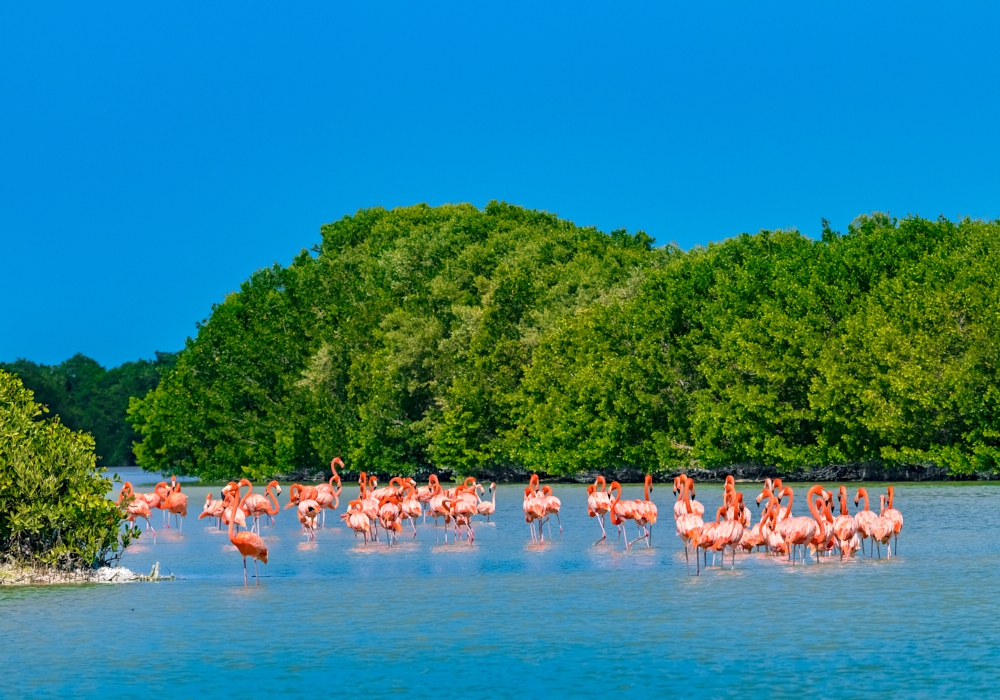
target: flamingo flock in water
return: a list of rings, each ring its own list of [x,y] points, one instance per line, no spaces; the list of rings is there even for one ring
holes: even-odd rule
[[[694,479],[682,474],[673,479],[675,529],[681,541],[688,571],[693,554],[698,576],[708,563],[708,552],[724,566],[728,551],[735,569],[736,554],[756,551],[804,563],[808,551],[818,564],[824,557],[850,558],[860,551],[863,557],[880,557],[883,544],[888,558],[894,553],[904,516],[894,506],[894,486],[879,496],[879,513],[870,510],[868,489],[858,488],[854,498],[855,514],[849,514],[847,487],[840,485],[834,505],[834,494],[817,484],[805,492],[809,516],[793,516],[794,490],[779,479],[766,479],[755,503],[762,513],[756,524],[732,476],[726,477],[721,504],[707,521],[705,506],[696,500]],[[377,477],[361,471],[358,481],[358,497],[350,500],[340,519],[364,542],[394,546],[407,528],[417,537],[417,521],[433,518],[436,534],[442,520],[445,544],[451,530],[455,544],[464,540],[470,547],[475,539],[474,516],[484,517],[488,523],[496,511],[496,483],[489,484],[490,499],[483,498],[487,490],[472,477],[447,490],[432,473],[426,486],[419,486],[412,478],[392,477],[387,486],[379,487]],[[272,480],[261,495],[253,493],[253,484],[245,478],[226,484],[217,500],[208,493],[199,518],[214,518],[227,527],[230,541],[243,557],[245,585],[249,585],[246,557],[253,558],[256,582],[260,585],[257,562],[267,563],[268,552],[260,531],[260,517],[267,518],[273,528],[280,506],[281,485]],[[587,515],[597,519],[602,533],[595,546],[607,539],[606,515],[629,551],[640,540],[650,547],[652,528],[657,522],[658,508],[652,500],[653,478],[645,475],[643,499],[622,500],[622,485],[599,476],[587,488]],[[285,509],[295,508],[302,532],[313,541],[317,530],[325,527],[326,510],[337,511],[343,486],[336,467],[345,468],[340,458],[333,458],[329,481],[315,486],[292,483]],[[179,532],[187,512],[187,496],[174,476],[170,484],[159,482],[151,493],[135,493],[131,483],[124,482],[117,502],[126,506],[126,520],[134,526],[139,518],[145,520],[146,532],[156,535],[151,522],[152,510],[162,510],[167,529],[173,513]],[[553,537],[550,519],[554,516],[561,534],[563,530],[559,516],[562,504],[549,485],[541,485],[537,474],[531,474],[522,505],[532,544],[540,544]],[[630,542],[626,524],[631,520],[637,534]]]

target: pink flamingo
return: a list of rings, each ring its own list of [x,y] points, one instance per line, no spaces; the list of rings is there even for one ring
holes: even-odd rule
[[[857,507],[860,498],[864,497],[864,508],[856,513],[854,517],[857,524],[858,532],[861,538],[861,551],[865,556],[864,541],[872,537],[872,529],[878,516],[869,509],[869,496],[866,488],[862,487],[858,489],[855,500],[855,504]],[[874,553],[874,540],[871,544],[872,553]]]
[[[532,542],[542,542],[543,533],[540,524],[545,515],[545,508],[543,503],[530,484],[524,490],[523,510],[525,514],[525,521],[529,524],[529,528]],[[535,524],[539,523],[539,535],[537,540],[535,534]]]
[[[229,539],[243,557],[245,586],[248,586],[246,559],[248,555],[253,558],[255,567],[255,575],[258,587],[260,585],[257,564],[258,559],[266,565],[268,558],[268,551],[261,537],[255,533],[247,531],[234,534],[234,527],[231,519],[229,526]],[[240,497],[243,484],[250,486],[250,482],[246,479],[241,479],[234,493],[230,493],[231,504],[238,510],[242,510],[246,496]]]
[[[415,522],[423,513],[423,507],[417,497],[417,490],[415,484],[412,479],[404,483],[403,488],[404,494],[400,502],[401,520],[409,520],[413,530],[413,536],[415,539],[417,532]]]
[[[696,545],[698,539],[704,526],[703,518],[693,510],[689,493],[691,480],[685,478],[681,485],[681,497],[687,511],[675,520],[676,530],[684,545],[686,563],[689,575],[689,558],[688,547],[692,544]],[[696,562],[698,562],[698,575],[700,575],[700,562],[696,553]]]
[[[853,545],[857,538],[858,527],[857,522],[848,512],[847,503],[847,488],[842,484],[839,488],[840,514],[835,519],[833,524],[834,534],[842,559],[846,556],[851,557],[854,551]]]
[[[181,484],[175,481],[172,488],[163,503],[163,506],[166,511],[173,514],[177,520],[178,530],[182,531],[182,520],[187,514],[188,496],[181,492]],[[169,514],[168,516],[167,526],[169,530]]]
[[[887,558],[893,556],[889,545],[889,541],[892,537],[894,533],[894,521],[885,514],[887,498],[884,494],[880,496],[880,514],[873,523],[871,535],[880,559],[880,549],[879,544],[885,544],[887,547]]]
[[[495,513],[496,505],[496,490],[497,486],[495,482],[491,482],[489,488],[491,496],[491,500],[481,500],[477,505],[477,511],[480,516],[485,516],[488,522],[490,522],[490,517]]]
[[[617,481],[613,481],[609,489],[609,493],[613,491],[616,495],[611,504],[611,518],[612,524],[616,525],[624,535],[626,549],[630,549],[631,544],[628,540],[625,525],[626,520],[636,521],[639,516],[637,512],[637,505],[638,501],[631,500],[621,501],[621,486]]]
[[[794,500],[794,493],[791,487],[784,487],[780,496],[789,495],[789,504],[787,508],[788,515],[778,522],[777,531],[782,537],[783,541],[789,546],[791,559],[793,564],[795,559],[794,548],[798,546],[803,546],[803,562],[805,557],[804,548],[818,533],[820,518],[819,513],[815,511],[815,506],[811,500],[812,496],[822,490],[822,487],[815,486],[807,493],[807,501],[810,511],[814,513],[814,518],[802,516],[793,517],[791,513]]]
[[[202,519],[206,517],[215,518],[219,520],[219,529],[221,530],[222,523],[221,518],[225,508],[225,504],[224,499],[212,499],[212,493],[207,493],[202,512],[197,519]]]
[[[325,510],[328,509],[334,511],[339,507],[339,497],[342,492],[342,486],[341,479],[335,468],[338,464],[343,470],[344,466],[342,461],[339,457],[335,457],[331,462],[331,467],[332,475],[328,483],[320,484],[317,488],[317,494],[315,499],[320,505],[322,509],[322,527],[325,527]],[[336,481],[336,488],[333,487]]]
[[[349,501],[347,510],[340,517],[344,520],[348,527],[354,531],[356,537],[358,533],[363,534],[365,543],[367,544],[370,532],[370,521],[364,513],[361,500],[356,499]]]
[[[126,481],[122,486],[117,502],[120,506],[124,500],[126,504],[127,521],[134,525],[139,517],[143,518],[146,522],[146,527],[147,531],[155,535],[155,531],[151,525],[150,519],[151,515],[150,509],[148,503],[143,499],[136,496],[131,483]]]
[[[564,532],[563,531],[559,514],[561,507],[561,501],[553,495],[552,489],[549,485],[545,485],[542,489],[542,495],[541,497],[545,514],[545,522],[548,522],[549,517],[553,515],[557,518],[560,533]],[[549,526],[550,532],[551,539],[551,526]]]
[[[597,517],[602,531],[602,537],[594,544],[596,545],[607,538],[604,522],[604,516],[610,511],[611,505],[611,501],[609,493],[605,491],[606,483],[604,476],[597,476],[594,484],[590,484],[587,489],[588,495],[587,509],[589,517]]]
[[[888,488],[888,500],[884,515],[893,521],[893,548],[898,556],[898,535],[902,528],[903,524],[903,517],[901,513],[893,507],[894,492],[894,488],[891,484]]]
[[[265,490],[265,495],[253,494],[248,492],[242,507],[244,514],[253,518],[254,524],[252,530],[260,534],[259,517],[264,514],[272,519],[272,527],[274,521],[273,516],[279,512],[280,507],[276,495],[281,495],[281,488],[277,480],[271,480]],[[268,497],[274,502],[269,501]]]
[[[436,474],[431,474],[428,478],[428,486],[417,488],[417,499],[425,509],[423,515],[424,524],[426,522],[427,508],[431,500],[435,493],[435,487],[440,488],[440,484]]]

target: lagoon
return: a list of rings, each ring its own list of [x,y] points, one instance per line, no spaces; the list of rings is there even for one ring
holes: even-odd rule
[[[155,561],[179,580],[158,583],[0,588],[0,655],[5,665],[0,697],[136,697],[162,692],[172,697],[304,697],[340,693],[418,698],[452,695],[511,698],[532,695],[758,697],[862,697],[886,692],[895,697],[983,697],[994,694],[1000,678],[994,656],[1000,645],[998,545],[997,485],[897,484],[896,504],[906,519],[897,557],[878,561],[829,559],[801,566],[761,554],[737,555],[735,571],[712,568],[699,577],[687,575],[671,512],[670,484],[659,484],[652,495],[661,513],[648,550],[640,543],[627,553],[612,533],[607,543],[594,547],[600,526],[586,515],[584,487],[554,484],[563,505],[563,536],[533,547],[521,511],[522,486],[499,486],[495,524],[477,523],[475,545],[445,544],[429,521],[412,541],[404,531],[397,548],[363,546],[334,514],[313,543],[300,534],[293,510],[281,511],[275,529],[263,528],[271,563],[260,567],[262,586],[243,588],[241,560],[222,531],[197,518],[208,486],[186,485],[191,507],[182,533],[160,530],[160,514],[154,512],[155,540],[145,534],[124,554],[122,565],[147,573]],[[699,484],[698,497],[711,510],[721,502],[722,485]],[[751,503],[760,485],[738,484]],[[798,484],[795,514],[807,513]],[[623,497],[641,497],[641,487],[632,484]],[[874,495],[885,491],[881,485],[866,484]]]

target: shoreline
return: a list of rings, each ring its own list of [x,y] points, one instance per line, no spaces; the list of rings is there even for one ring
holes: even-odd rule
[[[41,566],[10,564],[0,565],[0,587],[13,586],[106,584],[174,580],[176,576],[160,576],[159,571],[159,562],[157,562],[148,575],[138,574],[127,568],[118,566],[86,570],[80,569],[69,571]]]

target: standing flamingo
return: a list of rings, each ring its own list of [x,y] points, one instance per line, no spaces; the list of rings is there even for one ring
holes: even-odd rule
[[[136,524],[136,518],[142,517],[146,522],[146,526],[147,532],[151,532],[155,537],[155,531],[150,523],[151,513],[149,506],[145,499],[140,498],[135,495],[131,483],[126,481],[122,486],[117,502],[120,506],[125,501],[126,505],[127,520],[134,525]]]
[[[864,541],[872,537],[872,529],[878,516],[869,509],[869,498],[867,489],[862,487],[858,489],[855,500],[855,505],[857,506],[860,498],[864,497],[864,508],[856,513],[854,517],[858,527],[858,533],[861,538],[861,551],[865,556]],[[874,541],[870,545],[872,555],[874,552]]]
[[[413,531],[413,538],[417,536],[416,521],[423,513],[423,507],[417,497],[417,489],[415,484],[412,479],[408,479],[404,484],[403,489],[403,496],[400,502],[400,516],[401,520],[409,520]]]
[[[281,495],[281,488],[279,484],[276,480],[272,480],[267,486],[265,490],[265,495],[248,493],[244,500],[244,504],[242,508],[244,514],[253,518],[253,531],[260,535],[259,519],[261,515],[265,515],[271,518],[273,527],[273,516],[279,512],[279,504],[276,495]],[[271,492],[273,488],[276,492]],[[269,501],[268,497],[274,502]]]
[[[341,516],[350,529],[354,531],[356,537],[358,533],[363,534],[365,543],[367,544],[370,532],[370,521],[364,513],[361,500],[357,499],[349,501],[347,510]]]
[[[901,513],[893,507],[894,491],[894,486],[888,486],[887,506],[884,515],[893,521],[893,547],[898,557],[898,535],[902,528],[903,524],[903,517]]]
[[[491,482],[489,488],[491,499],[490,501],[482,500],[477,504],[477,511],[480,516],[484,516],[487,518],[487,522],[490,522],[490,517],[495,513],[496,505],[496,492],[497,486],[495,482]]]
[[[181,492],[181,483],[175,482],[163,504],[164,509],[168,512],[168,530],[169,528],[169,514],[173,513],[177,521],[179,531],[182,531],[182,525],[183,519],[187,514],[188,496]]]
[[[689,490],[689,481],[686,477],[681,486],[681,497],[687,511],[676,519],[675,524],[678,536],[683,540],[687,569],[689,575],[689,557],[688,550],[689,544],[696,544],[697,540],[701,533],[704,523],[702,517],[693,510]],[[700,561],[695,553],[698,566],[698,574],[700,577]]]
[[[805,556],[804,547],[819,533],[819,526],[820,516],[811,500],[812,496],[822,490],[822,486],[813,486],[807,494],[807,500],[810,510],[814,514],[814,518],[802,516],[795,517],[791,515],[794,498],[794,493],[791,487],[784,487],[780,495],[789,495],[789,504],[787,508],[788,515],[777,523],[777,531],[782,537],[784,542],[788,545],[792,562],[794,565],[795,557],[795,546],[803,546],[802,557],[804,562]]]
[[[543,533],[540,524],[545,514],[545,509],[544,505],[531,485],[529,484],[524,491],[524,498],[522,507],[525,514],[525,521],[529,524],[529,528],[532,542],[542,542]],[[539,523],[539,535],[537,540],[535,534],[535,524]]]
[[[202,512],[197,519],[202,519],[206,517],[215,518],[219,520],[219,529],[221,530],[222,523],[221,519],[225,507],[225,503],[224,499],[212,499],[212,493],[207,493]]]
[[[417,488],[417,499],[425,509],[423,513],[423,520],[426,524],[427,509],[431,499],[435,493],[435,487],[441,487],[436,474],[431,474],[428,478],[428,486]]]
[[[887,548],[887,559],[893,555],[888,541],[893,537],[895,524],[893,520],[886,515],[886,506],[887,498],[884,494],[880,496],[880,515],[877,517],[872,526],[872,538],[880,559],[880,544],[885,544]]]
[[[257,564],[258,559],[267,565],[268,551],[261,537],[255,533],[247,531],[235,533],[232,517],[229,524],[229,539],[243,557],[245,587],[248,586],[248,581],[246,561],[246,557],[250,556],[254,559],[255,571],[258,586],[260,585]],[[243,485],[251,486],[247,479],[241,479],[235,491],[230,493],[230,499],[236,510],[241,510],[246,497],[241,495]]]
[[[611,522],[620,528],[620,532],[624,534],[626,549],[630,549],[631,544],[628,540],[625,522],[628,520],[636,521],[638,517],[636,504],[638,501],[629,500],[621,501],[621,486],[617,481],[613,481],[609,489],[609,493],[614,491],[616,495],[611,504]]]
[[[588,495],[587,509],[589,517],[597,517],[602,531],[602,537],[594,544],[596,545],[607,538],[604,522],[604,516],[610,511],[611,505],[610,494],[605,490],[606,484],[604,476],[597,476],[594,484],[588,485],[587,491]]]
[[[322,527],[325,527],[325,510],[328,509],[334,511],[339,507],[339,497],[342,492],[342,486],[341,479],[335,468],[338,464],[343,470],[344,466],[342,461],[339,457],[335,457],[331,462],[331,467],[332,475],[328,483],[320,484],[317,488],[317,494],[314,500],[318,502],[323,510],[322,513]],[[336,488],[333,486],[336,482]]]
[[[841,559],[852,556],[854,551],[852,547],[857,537],[858,528],[857,521],[848,513],[847,502],[847,488],[842,484],[839,488],[840,514],[836,518],[833,525],[836,541],[841,553]]]

